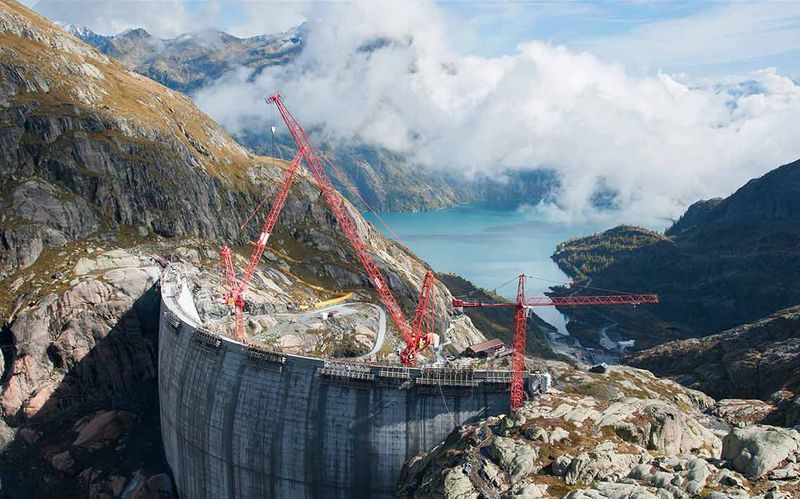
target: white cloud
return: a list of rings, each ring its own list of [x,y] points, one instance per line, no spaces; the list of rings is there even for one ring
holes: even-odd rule
[[[591,55],[540,42],[523,43],[513,55],[490,58],[460,55],[446,43],[445,23],[437,6],[429,3],[385,4],[367,1],[319,5],[310,17],[310,33],[306,50],[294,63],[271,70],[251,81],[247,70],[232,74],[195,96],[200,106],[230,129],[264,122],[269,115],[262,98],[280,88],[289,107],[306,127],[320,127],[327,138],[350,140],[355,138],[405,153],[428,167],[462,171],[465,175],[545,168],[556,169],[563,186],[552,205],[539,208],[544,212],[574,219],[595,215],[591,200],[600,188],[615,192],[622,219],[632,222],[677,216],[696,199],[728,194],[749,179],[800,156],[800,85],[770,68],[749,75],[751,91],[713,81],[700,83],[662,73],[644,77],[630,75],[622,66],[606,63]]]
[[[195,4],[193,8],[184,0],[40,0],[33,5],[34,10],[51,19],[59,22],[86,25],[99,34],[113,35],[130,28],[144,28],[154,35],[163,38],[171,38],[187,32],[197,31],[212,27],[220,8],[219,0],[210,0]]]
[[[626,32],[578,42],[577,47],[587,49],[601,57],[618,61],[637,68],[681,68],[685,70],[696,67],[707,71],[716,67],[724,68],[734,64],[794,53],[800,56],[800,2],[735,3],[714,5],[692,16],[647,23]]]
[[[312,0],[287,0],[255,1],[239,0],[226,2],[226,6],[235,5],[243,12],[243,19],[235,22],[231,25],[226,27],[225,31],[235,36],[246,37],[283,32],[304,22],[312,10]]]

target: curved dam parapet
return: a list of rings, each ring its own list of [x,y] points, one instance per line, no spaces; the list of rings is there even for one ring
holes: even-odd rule
[[[404,461],[439,444],[457,425],[506,411],[509,404],[508,371],[480,371],[440,368],[405,368],[398,365],[365,365],[278,353],[252,347],[204,331],[179,265],[169,267],[163,276],[159,342],[159,388],[161,427],[165,450],[181,498],[310,498],[393,497]]]

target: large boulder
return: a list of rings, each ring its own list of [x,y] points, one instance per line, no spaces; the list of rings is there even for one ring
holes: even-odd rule
[[[506,437],[499,436],[494,438],[493,444],[489,447],[489,454],[497,463],[500,467],[510,475],[512,481],[520,479],[525,477],[540,470],[542,466],[537,463],[538,453],[536,448],[519,441]]]
[[[722,458],[730,462],[735,470],[750,478],[756,478],[761,477],[791,457],[795,457],[800,449],[800,433],[794,430],[768,426],[756,425],[742,428],[736,428],[723,439]]]
[[[84,417],[77,422],[73,429],[77,432],[77,436],[71,445],[89,450],[98,450],[117,440],[124,433],[125,429],[133,423],[137,421],[137,416],[131,413],[123,411],[109,411],[101,410]]]
[[[581,453],[574,458],[567,469],[564,479],[567,484],[589,483],[595,480],[609,480],[616,481],[628,475],[633,468],[642,463],[649,461],[649,456],[644,452],[634,454],[621,451],[616,444],[610,441],[603,441],[593,451]]]

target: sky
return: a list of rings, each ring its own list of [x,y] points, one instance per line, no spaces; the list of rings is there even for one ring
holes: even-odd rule
[[[230,130],[266,125],[262,97],[279,88],[296,116],[330,140],[365,142],[404,154],[425,167],[459,172],[468,177],[482,174],[500,177],[513,170],[552,169],[562,182],[550,202],[530,208],[543,215],[565,221],[601,216],[591,201],[601,192],[612,192],[616,221],[636,223],[655,217],[676,218],[696,199],[728,195],[749,179],[800,157],[800,2],[675,2],[638,0],[633,2],[425,1],[196,1],[186,0],[136,1],[32,0],[25,3],[55,21],[85,24],[102,35],[142,26],[161,38],[213,27],[241,36],[280,32],[306,21],[309,30],[303,53],[291,63],[254,77],[245,68],[232,72],[193,96],[195,103]]]

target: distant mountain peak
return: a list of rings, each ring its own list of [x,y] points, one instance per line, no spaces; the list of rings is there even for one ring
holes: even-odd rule
[[[124,37],[125,38],[136,38],[149,39],[153,36],[145,29],[140,27],[138,28],[131,28],[124,31],[119,34],[110,38]]]
[[[79,37],[83,37],[100,36],[90,28],[87,26],[78,24],[55,23],[72,34]]]
[[[102,36],[83,26],[69,28],[71,33],[104,53],[120,60],[135,71],[183,93],[190,93],[216,80],[228,71],[246,67],[257,73],[269,66],[286,64],[302,50],[307,26],[301,25],[281,33],[240,38],[214,28],[206,28],[167,39],[156,37],[143,28],[134,28],[112,36]]]

